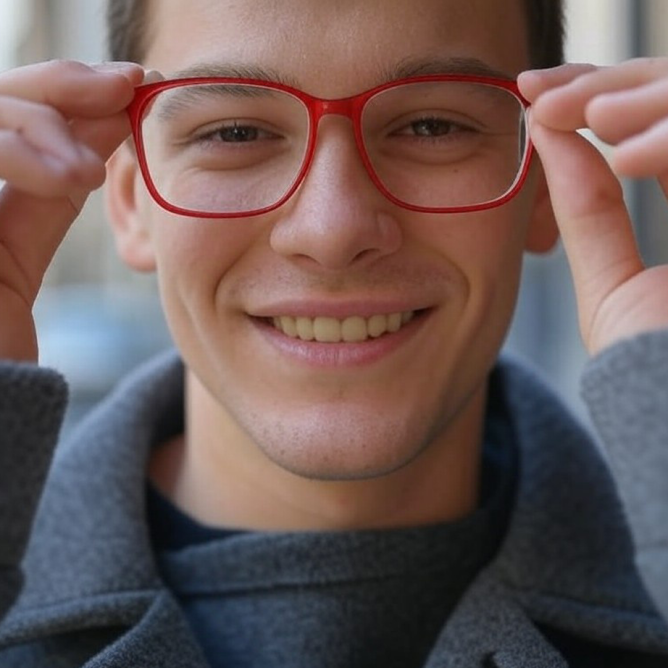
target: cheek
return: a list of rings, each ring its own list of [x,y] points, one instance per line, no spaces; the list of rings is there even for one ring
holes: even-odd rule
[[[508,211],[499,212],[508,215],[492,215],[477,241],[477,256],[476,271],[471,280],[477,282],[472,287],[472,294],[477,295],[478,301],[476,305],[477,314],[484,328],[490,325],[490,329],[497,331],[497,336],[504,336],[513,312],[516,300],[521,272],[524,248],[525,228],[519,215],[513,215],[513,210],[520,207],[513,207]]]
[[[157,261],[159,280],[166,285],[186,287],[195,290],[205,290],[220,282],[245,253],[250,243],[249,231],[235,221],[204,220],[182,217],[160,212],[152,216],[151,229]]]
[[[507,292],[512,293],[519,277],[526,236],[527,207],[525,202],[519,198],[505,206],[481,212],[452,216],[443,221],[432,223],[430,228],[424,232],[424,239],[449,262],[454,265],[467,285],[471,298],[488,300],[491,296]]]
[[[156,260],[158,284],[166,317],[177,343],[182,345],[201,335],[217,316],[222,303],[221,294],[229,283],[228,279],[248,252],[253,240],[253,227],[241,225],[239,221],[205,220],[175,216],[149,205],[145,213],[149,221],[152,240]]]
[[[460,348],[468,353],[475,352],[483,367],[495,357],[506,333],[514,310],[521,271],[526,225],[527,208],[521,199],[502,207],[484,212],[459,216],[445,222],[445,227],[434,235],[438,239],[439,251],[455,268],[465,289],[461,309],[457,314],[456,334]]]
[[[160,207],[152,198],[146,189],[142,179],[138,178],[135,185],[135,197],[139,217],[147,227],[155,253],[159,278],[166,282],[177,280],[181,282],[206,280],[207,276],[211,277],[225,273],[245,251],[250,243],[254,226],[234,219],[202,219],[171,214]]]

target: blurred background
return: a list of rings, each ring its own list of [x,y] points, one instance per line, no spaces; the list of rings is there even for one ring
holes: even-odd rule
[[[129,369],[171,343],[162,318],[154,278],[130,273],[116,257],[113,240],[106,224],[100,194],[93,194],[79,222],[74,226],[50,270],[37,309],[42,363],[60,369],[70,380],[73,401],[66,429],[113,385]],[[563,252],[560,248],[547,258],[527,258],[517,314],[505,348],[526,359],[552,380],[565,399],[583,419],[587,419],[578,394],[578,379],[586,357],[578,334],[573,292]],[[51,58],[73,58],[91,63],[105,59],[104,0],[0,0],[0,69]],[[569,60],[608,64],[639,55],[668,55],[668,2],[664,0],[567,0],[569,35],[567,51]],[[635,222],[640,247],[647,264],[668,263],[668,223],[661,193],[654,183],[641,181],[624,184]]]

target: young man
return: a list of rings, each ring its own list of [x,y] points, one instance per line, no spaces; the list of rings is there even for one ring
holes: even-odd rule
[[[122,386],[57,453],[34,524],[30,527],[65,401],[62,379],[32,365],[37,350],[30,310],[45,268],[88,192],[104,180],[104,163],[129,133],[125,111],[145,73],[136,65],[45,64],[2,75],[0,175],[11,184],[1,193],[1,347],[8,362],[2,368],[2,606],[8,610],[0,629],[0,666],[542,666],[664,666],[668,660],[668,631],[637,576],[631,539],[611,476],[588,437],[531,374],[497,357],[513,309],[523,251],[549,251],[556,239],[555,215],[573,267],[584,340],[595,357],[585,377],[588,398],[613,448],[632,428],[643,451],[659,452],[665,421],[668,339],[663,270],[645,271],[637,254],[616,175],[575,130],[585,125],[618,146],[614,166],[619,174],[666,174],[666,61],[641,61],[606,70],[577,66],[521,75],[522,94],[535,103],[530,124],[512,80],[540,60],[544,34],[559,44],[559,3],[510,0],[282,0],[162,0],[158,3],[112,1],[114,59],[137,59],[150,73],[130,107],[137,142],[123,144],[107,164],[107,202],[121,256],[133,269],[158,273],[164,307],[179,353],[154,362]],[[632,484],[622,479],[640,541],[647,535]],[[524,141],[530,130],[547,178]]]

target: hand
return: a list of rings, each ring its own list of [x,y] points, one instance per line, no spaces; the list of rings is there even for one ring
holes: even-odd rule
[[[637,59],[618,66],[601,68],[590,65],[566,65],[552,70],[524,72],[519,79],[520,90],[533,103],[530,113],[530,133],[545,171],[555,214],[574,279],[582,337],[589,352],[593,354],[622,339],[647,331],[668,327],[668,266],[645,268],[636,245],[631,222],[618,177],[656,177],[668,197],[668,59]],[[591,143],[575,131],[587,127],[613,148],[609,164]]]
[[[0,194],[0,358],[33,361],[37,359],[37,347],[32,308],[47,267],[70,226],[80,211],[89,193],[104,182],[106,159],[128,135],[130,130],[124,111],[133,96],[134,87],[142,82],[145,73],[140,66],[128,63],[105,64],[92,67],[78,63],[54,61],[11,70],[0,75],[0,179],[7,181]]]

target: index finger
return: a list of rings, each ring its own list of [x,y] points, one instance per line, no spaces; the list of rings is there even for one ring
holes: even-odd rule
[[[541,124],[562,131],[571,131],[588,127],[587,113],[589,103],[600,95],[620,91],[633,89],[664,78],[668,75],[668,59],[656,58],[645,58],[629,61],[618,66],[589,69],[564,68],[564,72],[573,75],[570,80],[552,80],[555,76],[538,72],[528,73],[528,80],[534,79],[533,84],[527,86],[537,88],[536,78],[543,77],[541,93],[535,97],[532,113]]]
[[[521,73],[518,77],[518,85],[521,92],[524,97],[533,103],[546,91],[567,84],[586,73],[600,69],[595,65],[583,63],[569,63],[557,67],[537,70],[529,70]]]
[[[50,61],[13,69],[0,74],[0,94],[50,106],[56,109],[67,117],[90,118],[117,113],[126,107],[132,99],[135,86],[141,84],[144,77],[144,71],[141,66],[131,63],[107,63],[96,66],[91,66],[73,61]]]

